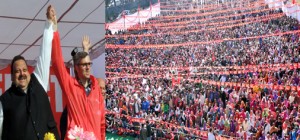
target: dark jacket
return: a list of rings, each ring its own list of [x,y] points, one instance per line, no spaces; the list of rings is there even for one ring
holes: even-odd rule
[[[31,73],[31,79],[29,84],[27,94],[22,89],[12,85],[0,98],[3,108],[3,112],[4,118],[3,125],[2,140],[40,140],[44,139],[45,133],[50,132],[55,135],[56,140],[60,140],[57,129],[56,124],[51,109],[49,100],[46,92],[42,86],[38,81],[35,75]]]
[[[147,137],[151,137],[152,133],[152,129],[150,124],[147,124],[146,128],[147,130]]]
[[[140,140],[146,140],[147,138],[147,129],[146,128],[142,128],[140,131]]]

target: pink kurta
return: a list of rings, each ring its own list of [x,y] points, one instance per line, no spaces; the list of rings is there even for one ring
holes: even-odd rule
[[[84,87],[78,83],[76,79],[70,75],[65,67],[60,44],[60,40],[59,33],[55,31],[52,44],[52,65],[54,69],[55,74],[60,84],[62,90],[67,100],[68,118],[68,130],[72,129],[76,125],[82,128],[86,131],[93,132],[98,140],[105,140],[105,114],[104,101],[101,92],[100,88],[96,79],[93,75],[90,78],[92,83],[91,87],[91,91],[89,95],[86,95]],[[66,134],[66,139],[68,139],[68,134]]]

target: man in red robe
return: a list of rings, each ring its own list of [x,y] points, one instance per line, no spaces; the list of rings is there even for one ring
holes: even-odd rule
[[[96,78],[91,75],[91,67],[92,63],[88,53],[88,51],[91,45],[88,37],[84,36],[82,43],[84,51],[80,52],[72,52],[73,60],[74,64],[75,78],[70,75],[65,67],[61,49],[59,33],[55,32],[53,39],[52,46],[52,65],[54,69],[54,72],[60,84],[62,90],[67,100],[67,108],[68,112],[67,121],[67,132],[71,129],[75,129],[75,126],[82,128],[87,132],[92,132],[95,136],[97,140],[105,140],[105,113],[104,102],[98,82]],[[69,132],[67,133],[64,139],[68,139]]]

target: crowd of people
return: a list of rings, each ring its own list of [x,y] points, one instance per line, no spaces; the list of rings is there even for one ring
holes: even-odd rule
[[[150,19],[145,25],[126,31],[122,31],[114,35],[107,35],[107,46],[119,46],[119,48],[113,47],[106,47],[107,94],[106,99],[106,108],[112,112],[107,115],[109,124],[107,130],[117,133],[130,133],[134,135],[143,134],[141,125],[145,125],[148,138],[159,137],[169,139],[185,138],[190,139],[204,138],[208,136],[199,134],[199,132],[212,132],[217,136],[236,138],[275,139],[284,138],[295,140],[300,137],[299,125],[300,121],[300,85],[299,80],[300,72],[299,65],[300,59],[299,54],[300,50],[299,41],[299,24],[297,20],[285,15],[280,8],[270,8],[262,1],[251,0],[242,2],[233,0],[216,5],[209,2],[199,10],[189,6],[175,8],[167,8],[171,3],[167,1],[161,1],[162,11],[160,16]],[[265,66],[261,69],[252,69],[247,66],[258,67]],[[213,82],[234,83],[230,84],[213,84]],[[186,1],[180,5],[187,5],[193,1]],[[193,12],[179,12],[183,10],[189,10]],[[284,67],[290,63],[293,67]],[[117,125],[125,129],[120,130]],[[126,48],[121,46],[131,46]],[[145,46],[140,48],[135,46]]]

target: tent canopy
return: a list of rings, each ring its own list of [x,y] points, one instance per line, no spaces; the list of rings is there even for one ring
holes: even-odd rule
[[[0,65],[8,64],[14,56],[20,54],[26,58],[30,62],[35,62],[39,54],[40,46],[42,39],[43,30],[46,18],[46,10],[49,4],[54,6],[56,11],[58,22],[58,29],[60,33],[62,49],[65,63],[71,60],[71,56],[70,54],[74,47],[81,47],[82,35],[89,35],[93,48],[99,47],[100,42],[104,40],[105,30],[105,0],[26,0],[22,1],[8,0],[3,0],[0,5],[0,30],[1,28],[0,37]]]

